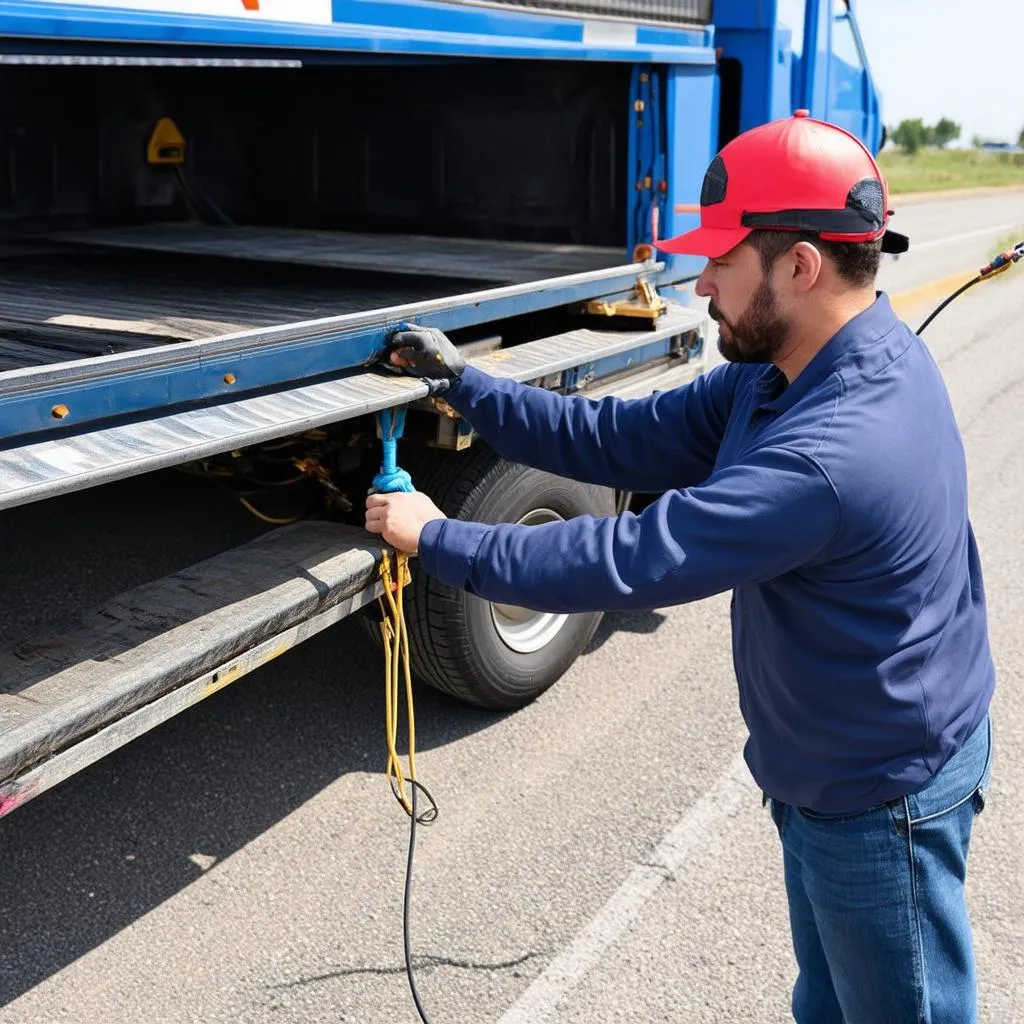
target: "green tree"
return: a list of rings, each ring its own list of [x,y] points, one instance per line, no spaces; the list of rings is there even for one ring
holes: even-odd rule
[[[959,138],[961,133],[961,125],[945,117],[938,121],[932,130],[933,143],[940,148],[944,148],[949,143]]]
[[[1022,128],[1017,143],[1020,148],[1024,150],[1024,128]]]
[[[930,140],[931,130],[924,125],[921,118],[902,120],[891,134],[893,141],[909,154],[915,153],[923,146],[928,144]]]

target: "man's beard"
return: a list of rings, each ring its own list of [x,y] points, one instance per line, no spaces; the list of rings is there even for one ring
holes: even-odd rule
[[[767,277],[762,282],[747,308],[734,324],[726,319],[713,301],[709,302],[708,314],[717,322],[726,324],[731,337],[727,340],[719,331],[718,349],[727,361],[741,363],[771,363],[789,338],[789,325],[779,312],[775,296]]]

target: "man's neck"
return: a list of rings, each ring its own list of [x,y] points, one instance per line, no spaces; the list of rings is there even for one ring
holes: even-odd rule
[[[870,307],[877,300],[874,286],[848,293],[823,303],[809,316],[801,317],[802,322],[794,325],[793,335],[773,362],[785,376],[791,384],[842,327],[855,317]]]

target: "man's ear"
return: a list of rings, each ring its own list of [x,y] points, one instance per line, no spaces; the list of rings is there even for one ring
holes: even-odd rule
[[[811,243],[806,241],[800,241],[789,250],[786,269],[790,279],[788,283],[792,290],[799,293],[807,292],[818,282],[823,266],[823,258],[820,250]]]

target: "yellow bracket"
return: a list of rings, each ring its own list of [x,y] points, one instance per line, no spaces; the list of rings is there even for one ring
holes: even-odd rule
[[[165,117],[158,120],[149,139],[147,147],[147,162],[151,165],[182,165],[185,161],[186,143],[184,138],[173,120]]]
[[[607,302],[603,300],[591,300],[585,307],[587,313],[595,315],[611,317],[621,316],[655,320],[667,311],[667,304],[646,279],[639,279],[635,288],[633,299],[619,302]]]

